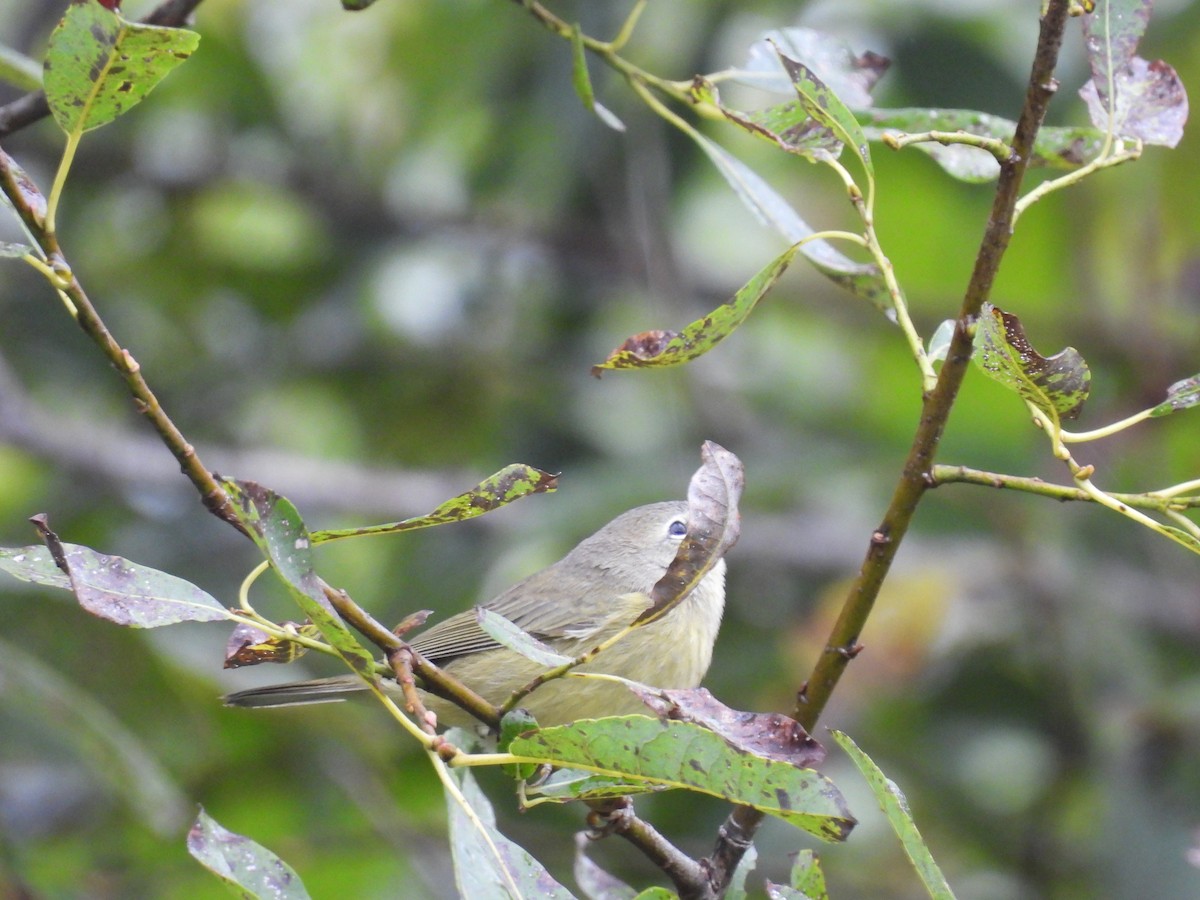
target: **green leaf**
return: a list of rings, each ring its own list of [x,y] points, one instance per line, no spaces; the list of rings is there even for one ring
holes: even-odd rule
[[[1167,390],[1167,400],[1152,409],[1150,413],[1151,417],[1159,417],[1200,404],[1200,374],[1173,383]]]
[[[855,116],[837,96],[811,69],[777,49],[780,60],[792,81],[804,109],[814,119],[829,130],[840,141],[856,153],[870,179],[874,176],[869,144]]]
[[[289,500],[254,482],[222,478],[221,483],[231,499],[234,510],[303,611],[319,629],[322,635],[357,672],[368,672],[374,667],[374,658],[354,637],[330,604],[324,592],[324,586],[315,571],[312,560],[312,544],[299,513]]]
[[[626,128],[623,122],[614,114],[596,100],[587,65],[586,52],[582,33],[578,24],[574,24],[571,28],[572,60],[572,82],[577,94],[585,107],[596,115],[607,125],[617,131],[624,132]]]
[[[143,741],[93,697],[51,667],[13,643],[0,641],[0,682],[4,687],[0,700],[8,735],[18,735],[25,726],[40,732],[47,730],[107,791],[114,801],[123,804],[155,834],[173,839],[187,822],[190,804],[184,792]],[[56,765],[66,761],[58,757]]]
[[[719,145],[692,129],[688,134],[697,143],[747,208],[764,224],[774,229],[793,245],[813,234],[813,230],[769,184],[750,168]],[[806,242],[800,251],[817,270],[835,283],[869,302],[894,319],[886,283],[877,267],[870,263],[856,263],[842,254],[825,240]]]
[[[80,605],[88,612],[121,625],[138,628],[160,627],[187,621],[204,622],[228,620],[232,615],[216,599],[198,587],[178,577],[79,545],[64,543],[49,529],[41,515],[33,518],[47,546],[0,550],[0,568],[23,580],[73,591]]]
[[[286,863],[273,853],[250,839],[226,830],[202,809],[187,836],[187,850],[193,857],[242,897],[258,900],[306,900],[309,896],[298,874]]]
[[[903,793],[846,734],[832,730],[832,737],[850,757],[865,778],[888,820],[901,842],[931,898],[935,900],[953,900],[954,895],[928,849],[915,824]]]
[[[615,778],[622,778],[665,787],[689,789],[752,807],[782,819],[827,841],[845,840],[854,823],[837,788],[819,772],[733,750],[719,735],[691,723],[666,721],[645,716],[633,715],[593,720],[580,720],[568,725],[547,728],[516,738],[510,745],[510,752],[529,760],[567,766]]]
[[[702,318],[687,325],[682,332],[664,331],[648,331],[631,336],[603,362],[592,367],[592,374],[598,376],[605,370],[675,366],[691,361],[707,353],[739,327],[787,269],[798,249],[794,244],[760,271],[727,302]]]
[[[468,769],[450,769],[448,775],[458,784],[462,800],[448,789],[446,798],[449,815],[450,844],[454,863],[455,880],[460,897],[484,900],[513,900],[525,897],[543,900],[573,900],[573,895],[550,876],[546,869],[524,849],[507,838],[497,830],[493,809]]]
[[[750,843],[730,878],[730,883],[725,895],[726,900],[744,900],[747,896],[746,884],[750,874],[757,865],[758,855],[756,847]]]
[[[828,900],[828,893],[825,878],[817,856],[811,849],[803,849],[796,855],[790,875],[790,886],[812,900]]]
[[[315,531],[311,536],[314,543],[353,537],[394,533],[467,520],[494,510],[529,495],[556,491],[558,483],[558,476],[524,464],[512,464],[490,476],[471,489],[443,503],[429,514],[387,524],[350,529]]]
[[[544,780],[535,785],[526,785],[525,795],[537,798],[526,805],[533,806],[543,802],[565,803],[580,800],[593,800],[669,790],[671,786],[641,782],[628,778],[600,775],[577,769],[558,767]]]
[[[96,2],[73,2],[51,35],[43,67],[44,88],[51,112],[61,128],[69,135],[79,134],[106,124],[137,104],[172,70],[190,57],[199,44],[199,34],[187,30],[130,22]]]
[[[637,894],[634,900],[679,900],[679,896],[674,892],[662,886],[654,886],[644,890]]]
[[[523,630],[502,615],[482,606],[476,606],[475,611],[478,622],[483,631],[501,645],[547,668],[553,668],[570,662],[572,658],[558,653],[545,644]]]
[[[1050,357],[1043,357],[1032,348],[1018,317],[986,303],[981,312],[974,341],[974,361],[985,374],[1014,391],[1057,422],[1061,418],[1068,419],[1076,417],[1088,396],[1091,374],[1085,361],[1075,349],[1069,347]]]

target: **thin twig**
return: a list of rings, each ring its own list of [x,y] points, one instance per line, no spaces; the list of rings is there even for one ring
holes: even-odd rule
[[[1018,476],[983,471],[964,466],[934,465],[930,472],[930,488],[952,483],[964,483],[1031,493],[1063,501],[1095,502],[1095,497],[1079,487],[1046,482],[1038,478]],[[1157,491],[1142,493],[1108,493],[1108,496],[1131,507],[1167,512],[1189,508],[1200,508],[1200,496],[1174,496]]]

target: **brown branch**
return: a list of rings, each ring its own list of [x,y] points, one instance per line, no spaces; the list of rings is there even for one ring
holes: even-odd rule
[[[49,109],[44,91],[37,89],[0,108],[0,140],[42,119],[49,115]],[[203,0],[166,0],[141,20],[145,24],[171,27],[178,27],[184,25],[192,13]]]
[[[682,900],[715,900],[716,896],[710,885],[706,868],[673,845],[649,823],[636,815],[631,797],[623,797],[586,801],[592,811],[586,819],[591,831],[580,834],[590,840],[602,838],[610,834],[617,834],[636,848],[670,878]]]
[[[917,507],[930,484],[929,475],[936,450],[970,361],[972,326],[988,296],[1011,237],[1014,209],[1036,136],[1057,86],[1054,76],[1068,13],[1068,0],[1051,0],[1042,21],[1024,103],[1012,143],[1013,155],[1002,164],[992,209],[959,314],[949,351],[934,389],[924,397],[920,421],[893,497],[879,527],[872,533],[866,555],[823,651],[797,698],[795,717],[811,733],[848,664],[861,649],[858,639]],[[710,859],[713,884],[722,893],[764,815],[748,807],[736,807],[726,822]]]

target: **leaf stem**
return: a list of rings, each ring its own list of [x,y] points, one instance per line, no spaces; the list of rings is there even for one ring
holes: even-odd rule
[[[1108,437],[1152,417],[1153,413],[1153,408],[1142,411],[1119,421],[1103,427],[1084,432],[1071,432],[1061,428],[1059,432],[1061,440],[1065,443],[1084,442]]]
[[[1038,478],[1011,475],[978,470],[964,466],[944,465],[934,465],[929,474],[930,487],[935,488],[947,484],[958,483],[1012,490],[1043,496],[1061,501],[1094,501],[1095,497],[1080,487],[1046,482]],[[1141,493],[1112,493],[1106,495],[1131,507],[1158,511],[1166,514],[1186,508],[1200,508],[1200,496],[1180,498],[1173,495],[1173,489]],[[1200,487],[1200,482],[1181,486],[1179,493]]]
[[[63,151],[47,201],[47,210],[45,216],[44,232],[53,236],[56,232],[56,213],[68,173],[71,167],[82,136],[81,130],[67,134]]]

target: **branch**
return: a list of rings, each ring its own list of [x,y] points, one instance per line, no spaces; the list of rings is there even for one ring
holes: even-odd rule
[[[1038,478],[1008,475],[978,470],[963,466],[934,465],[929,473],[929,484],[931,488],[950,483],[964,483],[1031,493],[1062,501],[1077,501],[1096,502],[1096,498],[1081,488],[1045,482]],[[1174,496],[1159,491],[1144,493],[1108,493],[1108,496],[1130,507],[1153,510],[1164,513],[1189,508],[1200,508],[1200,496]]]
[[[858,639],[923,494],[930,486],[929,476],[935,452],[970,361],[972,327],[990,291],[1011,236],[1012,223],[1020,186],[1033,150],[1035,139],[1057,85],[1053,78],[1067,18],[1069,0],[1050,0],[1042,20],[1024,104],[1011,144],[1014,154],[1003,162],[991,213],[959,314],[949,351],[933,390],[924,396],[920,421],[893,497],[879,527],[872,533],[866,555],[824,649],[809,678],[798,694],[795,718],[811,733],[849,662],[861,649]],[[747,807],[736,807],[725,824],[710,859],[713,883],[719,893],[724,890],[764,815]]]
[[[682,900],[715,900],[716,896],[711,887],[705,867],[674,846],[648,822],[636,816],[631,798],[627,796],[586,802],[592,809],[586,819],[591,831],[580,833],[579,838],[596,840],[615,833],[633,845],[665,874],[670,878]]]
[[[48,116],[49,110],[44,91],[37,89],[0,108],[0,140]],[[203,0],[166,0],[141,20],[145,24],[172,27],[184,26],[192,13]]]

